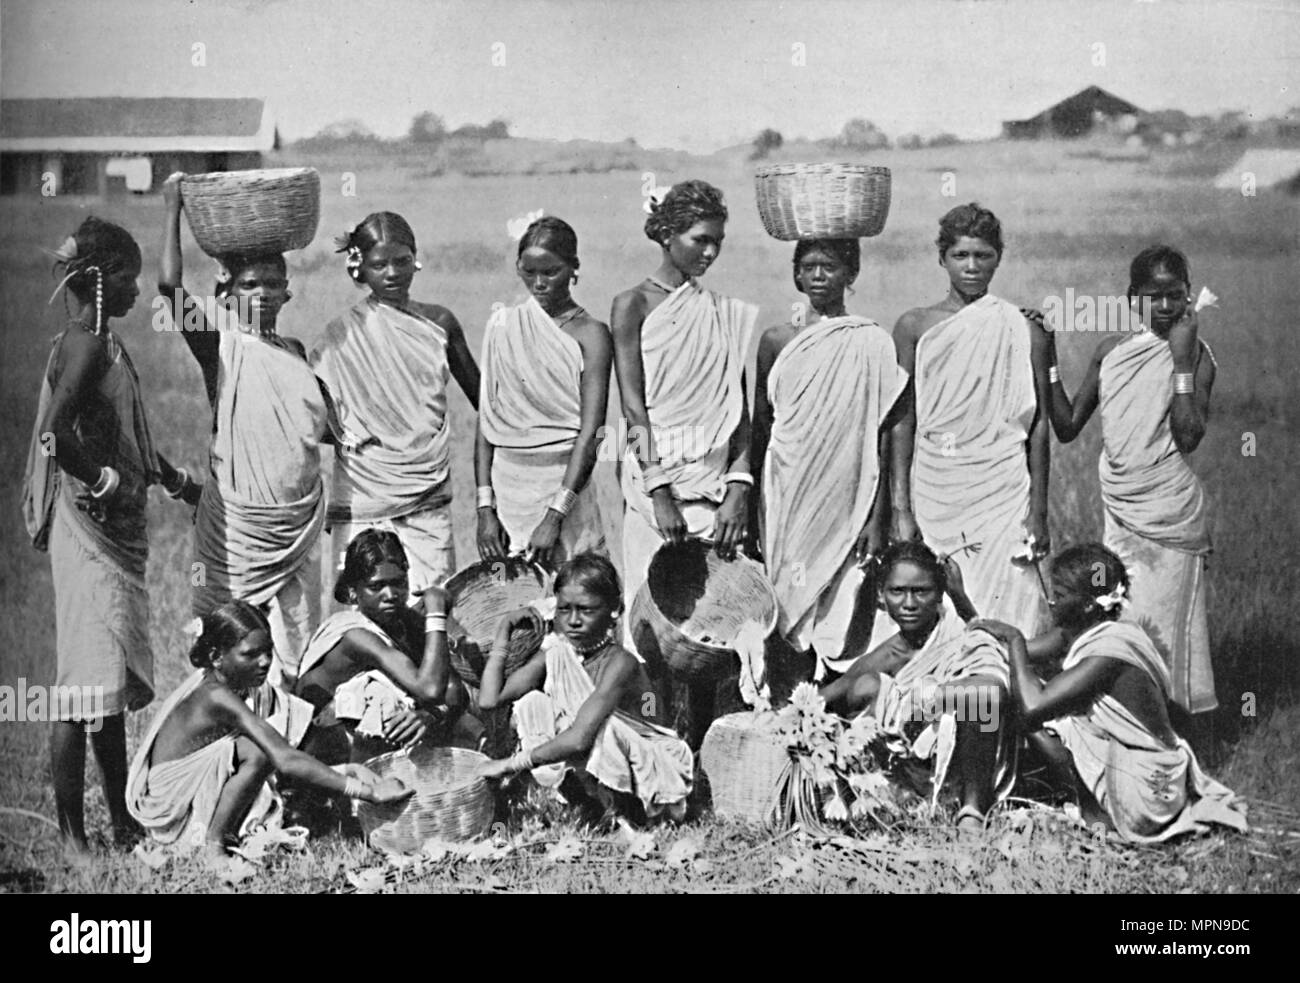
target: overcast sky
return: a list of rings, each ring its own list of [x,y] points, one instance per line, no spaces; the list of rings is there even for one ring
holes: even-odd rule
[[[1212,113],[1235,109],[1275,116],[1300,102],[1300,1],[1181,0],[1078,2],[1047,0],[846,0],[662,2],[658,0],[467,0],[441,3],[389,0],[243,2],[239,0],[0,0],[0,88],[5,96],[260,96],[272,98],[282,134],[293,140],[343,118],[358,117],[383,136],[400,135],[417,112],[433,109],[452,126],[506,117],[517,136],[616,140],[633,135],[643,146],[674,146],[703,152],[750,139],[762,127],[773,126],[788,138],[832,136],[852,116],[867,117],[891,135],[948,131],[969,138],[995,135],[1003,119],[1025,117],[1091,83],[1142,106]]]

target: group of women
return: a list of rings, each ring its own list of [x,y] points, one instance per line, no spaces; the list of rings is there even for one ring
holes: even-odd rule
[[[861,263],[858,240],[805,240],[795,245],[792,277],[812,313],[760,336],[752,413],[746,369],[758,308],[699,285],[722,248],[728,212],[716,187],[686,180],[652,203],[644,231],[660,250],[656,271],[615,298],[608,327],[572,299],[580,265],[575,230],[555,216],[535,220],[519,240],[516,266],[529,300],[492,313],[477,364],[452,311],[409,296],[420,263],[411,226],[391,211],[370,215],[337,243],[364,298],[329,324],[312,352],[277,331],[290,291],[282,254],[221,256],[214,306],[195,299],[182,286],[180,177],[163,186],[166,219],[159,284],[199,365],[213,417],[207,477],[201,484],[153,447],[132,362],[109,323],[134,305],[141,251],[123,229],[89,218],[57,254],[78,311],[54,344],[44,379],[23,504],[35,543],[50,550],[55,582],[59,685],[103,685],[107,717],[93,739],[117,836],[129,840],[138,821],[159,841],[218,846],[277,813],[283,788],[388,802],[408,793],[359,764],[374,753],[423,740],[470,740],[497,708],[510,707],[517,750],[483,769],[493,779],[523,772],[590,808],[681,818],[693,785],[693,749],[660,723],[663,706],[623,615],[645,580],[655,550],[690,537],[708,538],[725,558],[745,548],[764,561],[780,605],[769,662],[804,654],[828,704],[843,713],[871,712],[917,756],[934,762],[936,796],[953,762],[963,824],[977,823],[1015,775],[1015,750],[1029,742],[1085,803],[1131,838],[1162,838],[1222,814],[1231,795],[1203,776],[1167,718],[1167,699],[1195,712],[1215,706],[1204,616],[1205,499],[1185,459],[1203,437],[1215,367],[1187,301],[1191,274],[1178,250],[1153,246],[1134,259],[1127,294],[1153,313],[1143,331],[1103,342],[1073,402],[1066,393],[1042,319],[988,293],[1004,247],[997,217],[972,203],[942,217],[937,250],[949,287],[942,302],[905,313],[892,333],[845,308]],[[505,617],[477,678],[452,668],[445,581],[454,570],[447,387],[452,376],[479,413],[475,457],[478,552],[487,559],[518,551],[557,571],[553,612],[530,608]],[[152,700],[143,504],[153,483],[194,507],[194,674],[165,702],[127,772],[123,714]],[[1068,442],[1101,406],[1106,543],[1064,552],[1052,566],[1053,599],[1046,598],[1048,427]],[[609,559],[592,478],[613,364],[624,413],[622,579]],[[59,823],[72,850],[84,850],[82,722],[70,708],[53,727],[52,758]],[[934,720],[921,737],[913,707],[926,687],[987,688],[1017,723],[992,730]],[[322,620],[318,544],[327,533],[338,566],[337,611]],[[539,650],[514,665],[512,645],[522,627],[545,637]],[[334,486],[326,493],[319,469],[322,445],[334,452]],[[1126,764],[1080,762],[1120,744]]]

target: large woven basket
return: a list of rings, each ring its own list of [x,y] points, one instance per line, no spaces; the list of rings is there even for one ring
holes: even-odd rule
[[[651,559],[647,580],[634,599],[630,616],[632,635],[637,648],[653,669],[662,665],[685,679],[717,679],[736,667],[737,655],[731,644],[745,624],[756,622],[763,627],[765,637],[776,626],[777,598],[760,565],[743,556],[723,561],[709,543],[693,539],[679,545],[663,544]]]
[[[714,811],[717,815],[757,823],[766,823],[771,819],[778,803],[784,770],[790,761],[788,750],[778,742],[773,732],[774,714],[754,714],[748,711],[720,717],[709,728],[700,751],[700,766],[708,781]]]
[[[760,217],[768,234],[783,241],[819,238],[860,238],[878,235],[884,228],[891,200],[891,172],[885,167],[846,163],[765,165],[755,171],[755,190]]]
[[[487,782],[475,774],[487,757],[477,752],[459,748],[422,746],[409,751],[402,750],[382,755],[365,762],[366,766],[382,777],[395,777],[416,793],[400,803],[381,805],[362,802],[358,804],[358,820],[370,844],[376,849],[400,853],[418,852],[427,840],[466,841],[489,829],[494,813],[494,800]]]
[[[464,681],[477,686],[502,616],[545,597],[549,592],[549,580],[542,568],[521,558],[514,557],[501,560],[481,561],[461,570],[445,584],[454,622],[449,623],[452,665]],[[538,650],[543,636],[532,626],[512,631],[505,669],[507,676]]]
[[[210,255],[280,253],[305,247],[314,239],[319,222],[320,204],[320,177],[314,167],[217,172],[186,176],[181,183],[182,201],[192,233],[202,249]]]

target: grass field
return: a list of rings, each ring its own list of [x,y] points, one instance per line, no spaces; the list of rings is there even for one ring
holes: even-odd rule
[[[1060,144],[991,143],[875,155],[894,170],[894,197],[887,231],[864,245],[863,270],[848,308],[890,326],[905,309],[941,299],[947,285],[932,248],[939,216],[955,204],[976,199],[1002,218],[1008,248],[993,291],[1020,304],[1040,304],[1046,295],[1123,293],[1129,259],[1150,242],[1167,240],[1189,253],[1195,284],[1208,284],[1222,300],[1201,322],[1220,364],[1209,433],[1192,461],[1215,503],[1210,616],[1220,707],[1205,745],[1212,772],[1248,798],[1300,810],[1300,757],[1297,753],[1300,614],[1296,607],[1300,430],[1287,379],[1300,362],[1294,312],[1300,309],[1300,199],[1264,192],[1252,198],[1212,189],[1210,179],[1240,148],[1180,152],[1144,162],[1109,162],[1069,154]],[[518,299],[506,222],[539,207],[570,220],[579,233],[582,268],[576,299],[603,317],[613,295],[653,270],[658,254],[642,233],[641,188],[698,176],[722,186],[733,210],[725,248],[705,284],[762,305],[764,324],[784,320],[799,299],[789,279],[790,247],[764,237],[753,206],[749,165],[725,154],[677,171],[499,177],[429,176],[420,161],[314,160],[323,178],[322,226],[315,245],[290,258],[294,299],[281,319],[282,331],[311,344],[328,319],[358,297],[329,241],[373,209],[399,210],[417,230],[424,265],[413,294],[447,305],[458,315],[476,352],[491,305]],[[708,819],[681,833],[657,833],[663,853],[680,835],[694,839],[713,871],[628,860],[615,841],[588,841],[582,862],[545,863],[527,849],[476,864],[464,859],[406,879],[415,889],[691,890],[695,889],[1216,891],[1293,890],[1300,885],[1300,863],[1286,838],[1218,838],[1152,851],[1093,850],[1082,832],[1054,828],[1016,813],[999,819],[979,849],[950,847],[948,831],[918,821],[894,836],[899,856],[918,850],[936,859],[901,868],[862,859],[819,862],[815,850]],[[0,685],[53,680],[54,635],[49,561],[31,548],[22,529],[17,496],[44,358],[64,316],[44,304],[53,286],[49,260],[36,247],[54,248],[90,212],[122,224],[140,240],[145,256],[140,305],[117,326],[140,371],[157,444],[172,460],[201,469],[209,420],[199,373],[179,336],[149,328],[162,215],[158,197],[98,200],[0,199],[0,456],[7,470],[0,491]],[[0,873],[9,884],[52,889],[191,891],[230,889],[211,871],[170,868],[156,875],[130,857],[111,857],[81,873],[62,869],[50,828],[27,816],[0,814]],[[152,626],[158,692],[166,694],[188,671],[179,627],[188,619],[189,513],[158,494],[150,504]],[[1074,445],[1054,446],[1050,521],[1057,546],[1101,535],[1096,468],[1099,435],[1095,420]],[[53,816],[43,723],[0,723],[0,806]],[[369,863],[361,846],[331,841],[243,880],[238,890],[317,890],[346,886],[339,869]],[[457,551],[463,563],[473,558],[472,413],[461,393],[451,398]],[[1067,388],[1075,388],[1098,335],[1069,334],[1058,341]],[[186,236],[187,284],[195,294],[209,289],[213,267]],[[597,471],[612,542],[617,542],[618,496],[609,464]],[[94,776],[88,782],[88,822],[103,829],[104,813]],[[133,748],[151,709],[128,723]],[[514,822],[509,833],[549,841]],[[551,840],[569,827],[557,818]]]

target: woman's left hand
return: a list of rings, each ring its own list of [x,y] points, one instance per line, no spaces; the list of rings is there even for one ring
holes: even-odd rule
[[[479,777],[489,780],[495,780],[508,776],[511,772],[509,759],[499,759],[486,762],[480,766],[477,773]]]
[[[525,559],[539,564],[546,569],[551,569],[551,556],[559,539],[563,521],[563,517],[549,508],[532,534],[524,553]]]
[[[411,709],[401,711],[385,721],[384,739],[390,743],[404,746],[415,743],[424,738],[435,723],[434,715],[421,709]]]
[[[1028,533],[1033,539],[1033,562],[1037,562],[1050,554],[1051,550],[1051,544],[1050,531],[1046,515],[1041,513],[1031,513],[1028,523]]]
[[[1190,304],[1183,316],[1169,331],[1168,341],[1176,371],[1193,371],[1197,354],[1199,323],[1197,314]]]
[[[971,629],[983,630],[1005,644],[1011,644],[1017,637],[1023,642],[1023,636],[1020,630],[1009,624],[991,619],[974,619],[967,627]]]
[[[715,547],[718,555],[725,559],[734,558],[738,547],[744,543],[748,522],[748,487],[739,481],[728,484],[726,495],[715,516]]]

